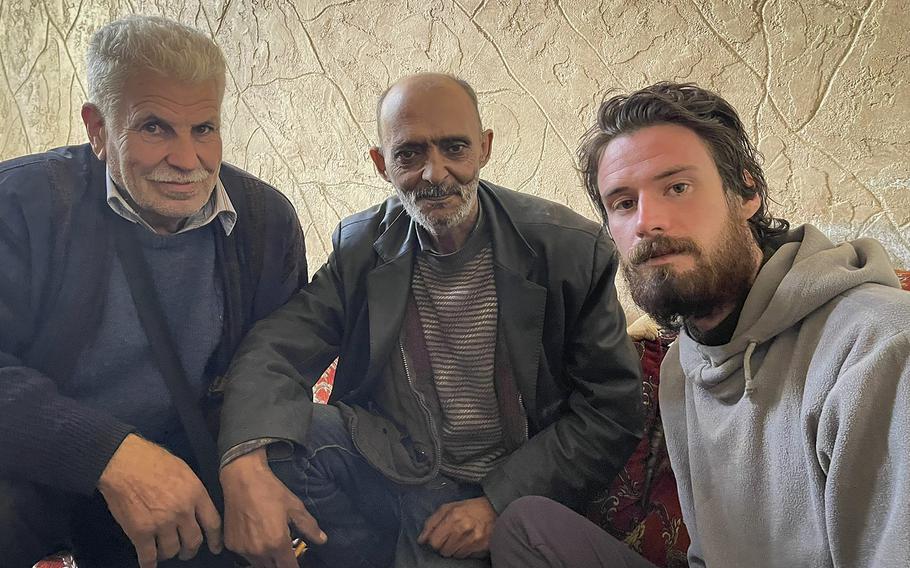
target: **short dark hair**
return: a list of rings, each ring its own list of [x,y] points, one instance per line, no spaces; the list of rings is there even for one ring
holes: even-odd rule
[[[789,231],[789,223],[785,220],[772,217],[768,209],[768,187],[759,162],[761,156],[746,134],[745,129],[734,108],[718,94],[691,84],[660,82],[626,95],[616,95],[604,100],[599,107],[596,124],[583,135],[578,152],[579,166],[587,192],[606,224],[607,218],[606,211],[600,197],[597,178],[599,162],[605,147],[615,138],[630,134],[645,127],[663,124],[674,124],[691,129],[705,142],[711,153],[728,196],[737,195],[746,199],[758,195],[761,203],[758,210],[749,220],[751,231],[759,245],[763,245],[768,239]],[[752,185],[747,185],[745,173],[751,178]]]

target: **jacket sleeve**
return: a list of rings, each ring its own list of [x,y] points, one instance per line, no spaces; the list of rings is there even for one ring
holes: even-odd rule
[[[585,299],[574,321],[566,329],[563,356],[563,382],[570,390],[566,409],[558,419],[528,440],[482,481],[485,494],[499,513],[513,500],[523,495],[543,495],[577,508],[592,491],[609,483],[625,464],[642,436],[641,377],[640,365],[635,349],[626,333],[625,318],[616,295],[614,283],[617,261],[615,251],[601,231],[594,250],[589,279],[586,288]]]
[[[333,234],[333,252],[311,281],[294,294],[288,303],[257,323],[241,343],[232,361],[226,377],[219,440],[219,451],[221,455],[240,443],[261,438],[283,439],[299,444],[304,441],[312,413],[312,387],[339,352],[344,318],[343,291],[338,266],[338,248],[339,230]]]
[[[910,554],[910,423],[910,333],[902,329],[887,340],[850,346],[852,353],[863,353],[857,362],[843,368],[825,402],[819,420],[816,448],[821,469],[825,474],[825,515],[832,560],[838,565],[878,567],[905,566]]]
[[[262,272],[257,288],[252,318],[254,322],[268,315],[288,301],[307,281],[308,275],[305,243],[298,216],[289,200],[276,190],[273,191],[265,217],[265,242]]]
[[[104,467],[132,427],[103,412],[91,408],[61,394],[54,380],[23,361],[39,326],[39,304],[46,301],[51,243],[50,227],[51,205],[46,187],[41,187],[34,172],[26,176],[24,168],[0,171],[0,316],[0,476],[46,485],[66,491],[91,494]]]

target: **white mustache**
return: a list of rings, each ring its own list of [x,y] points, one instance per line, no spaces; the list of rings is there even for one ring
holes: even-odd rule
[[[168,183],[185,184],[201,182],[209,178],[213,173],[204,168],[198,168],[188,172],[181,171],[166,165],[162,165],[157,167],[145,177],[151,182]]]

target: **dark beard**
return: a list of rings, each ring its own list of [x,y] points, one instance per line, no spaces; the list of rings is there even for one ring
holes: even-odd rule
[[[634,301],[660,325],[667,329],[678,330],[686,320],[708,317],[720,307],[741,302],[750,290],[756,268],[752,246],[754,242],[750,232],[738,226],[731,218],[726,229],[719,238],[720,245],[709,258],[693,240],[685,238],[673,238],[662,235],[639,242],[622,261],[621,267]],[[679,275],[671,265],[645,267],[640,264],[652,257],[671,253],[688,253],[694,257],[695,267]]]

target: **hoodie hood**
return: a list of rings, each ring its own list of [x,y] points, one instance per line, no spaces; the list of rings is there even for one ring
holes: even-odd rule
[[[860,239],[835,246],[824,234],[812,225],[803,225],[787,234],[783,243],[761,269],[747,297],[731,340],[726,345],[708,346],[699,344],[683,330],[680,334],[680,362],[687,378],[722,397],[733,396],[737,398],[745,391],[747,395],[759,387],[753,377],[764,356],[768,342],[788,329],[793,328],[810,314],[837,296],[865,284],[879,284],[899,288],[900,284],[883,247],[873,239]]]

